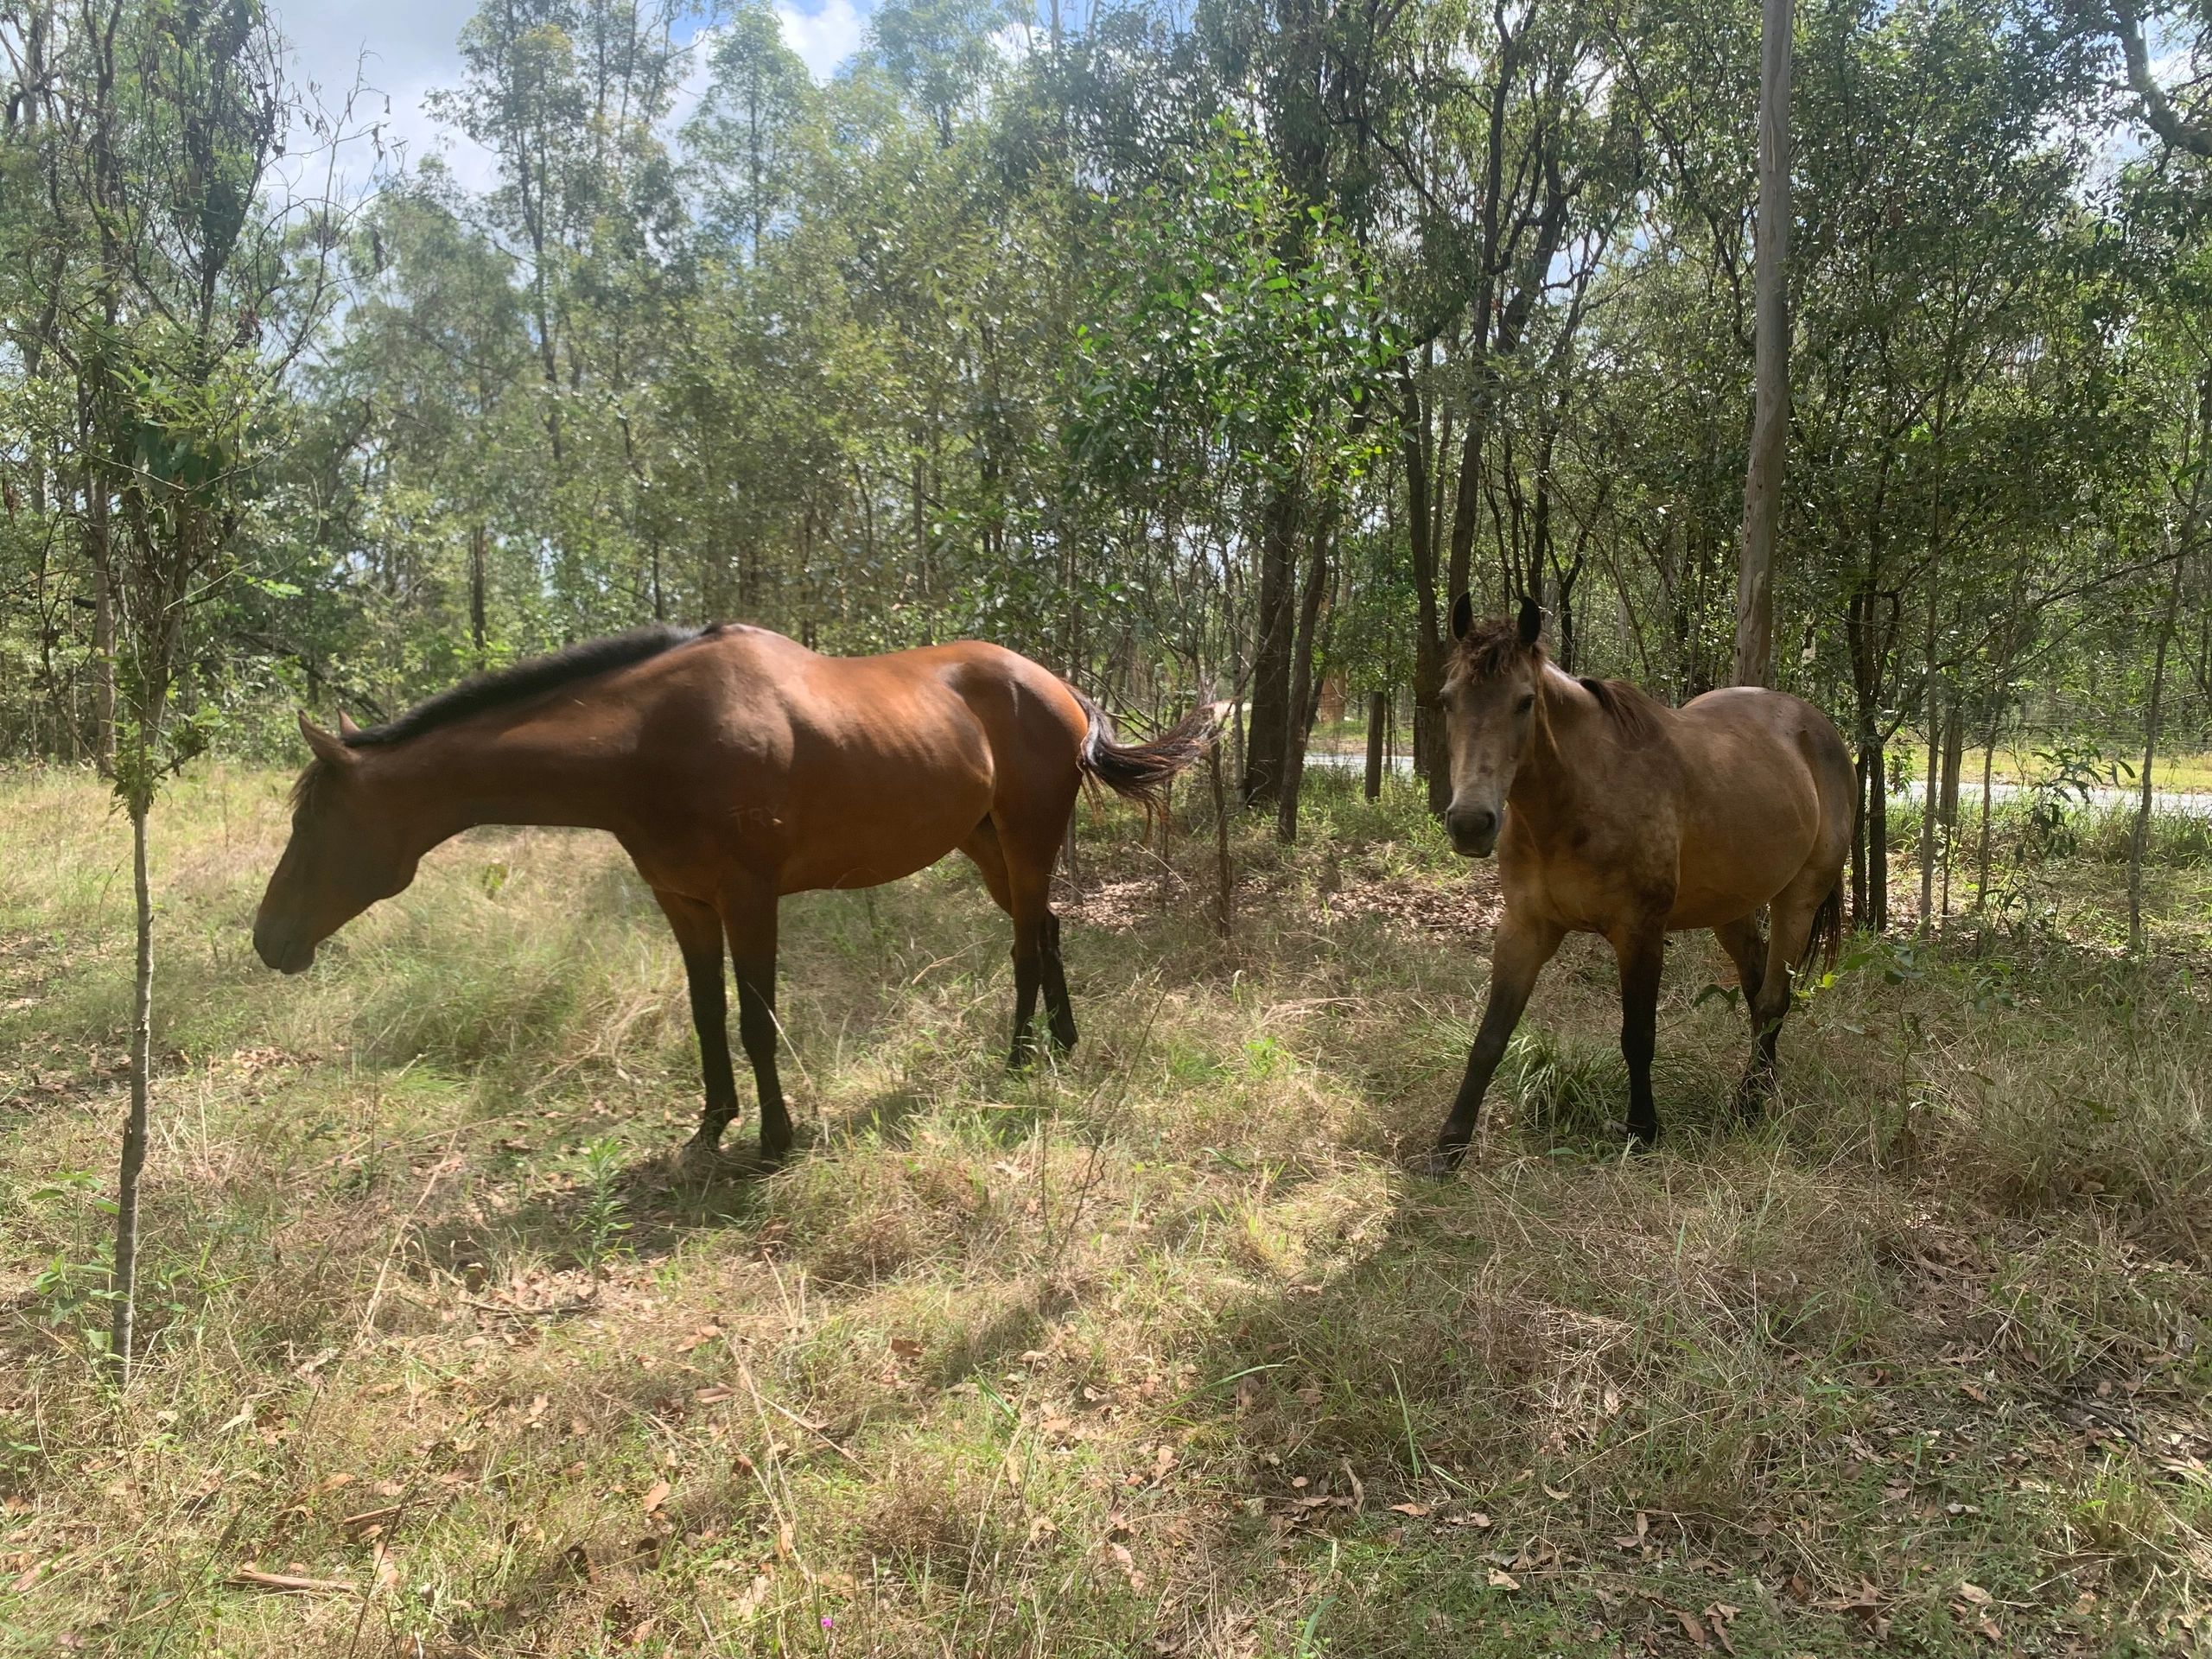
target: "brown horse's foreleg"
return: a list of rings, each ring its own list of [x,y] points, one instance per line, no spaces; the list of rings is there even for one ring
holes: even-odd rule
[[[741,1040],[753,1071],[760,1111],[760,1143],[763,1160],[772,1166],[781,1163],[790,1152],[793,1133],[779,1079],[776,1054],[780,1031],[774,1014],[777,952],[777,900],[773,893],[749,893],[726,897],[721,911],[739,986]]]
[[[1659,1133],[1649,1072],[1656,1051],[1656,1014],[1663,965],[1664,925],[1656,924],[1619,932],[1612,940],[1619,965],[1623,1013],[1621,1046],[1630,1075],[1629,1135],[1646,1147],[1656,1143]]]
[[[1510,914],[1499,924],[1493,942],[1489,997],[1483,1020],[1471,1050],[1459,1093],[1444,1124],[1429,1165],[1430,1173],[1440,1174],[1458,1166],[1471,1142],[1486,1090],[1542,969],[1559,947],[1564,931],[1548,923],[1518,920]]]
[[[740,1110],[728,1043],[722,925],[712,906],[656,888],[655,895],[676,936],[685,966],[691,1011],[700,1049],[705,1101],[702,1122],[691,1145],[711,1154],[724,1128]]]

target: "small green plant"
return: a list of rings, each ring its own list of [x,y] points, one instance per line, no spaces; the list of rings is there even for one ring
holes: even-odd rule
[[[612,1137],[601,1137],[586,1145],[581,1155],[585,1193],[580,1227],[585,1263],[596,1281],[607,1263],[623,1249],[622,1238],[632,1228],[626,1199],[621,1192],[622,1150]]]

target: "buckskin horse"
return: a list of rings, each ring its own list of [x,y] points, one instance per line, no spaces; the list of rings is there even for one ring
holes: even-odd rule
[[[488,823],[577,826],[613,833],[655,895],[681,949],[701,1053],[706,1106],[686,1160],[711,1159],[739,1107],[726,1031],[725,946],[739,983],[741,1039],[757,1083],[763,1157],[772,1166],[789,1154],[792,1131],[778,1078],[774,1001],[779,899],[798,891],[874,887],[920,870],[957,849],[970,858],[1013,924],[1015,1001],[1011,1065],[1033,1057],[1031,1025],[1041,988],[1053,1039],[1065,1051],[1077,1040],[1048,881],[1084,779],[1153,807],[1213,740],[1213,716],[1203,708],[1151,743],[1118,744],[1096,705],[1052,673],[1010,651],[974,641],[849,659],[826,658],[766,629],[720,624],[700,630],[657,626],[579,645],[462,683],[380,727],[329,734],[299,717],[313,760],[293,788],[293,832],[257,910],[253,942],[266,965],[289,974],[310,966],[318,944],[371,905],[408,887],[424,853],[467,828]]]
[[[1452,792],[1443,822],[1457,852],[1472,858],[1497,853],[1505,909],[1494,934],[1488,1003],[1459,1088],[1427,1166],[1440,1173],[1456,1166],[1471,1140],[1483,1097],[1541,969],[1569,931],[1605,938],[1618,960],[1623,1010],[1621,1042],[1630,1076],[1629,1134],[1647,1147],[1660,1135],[1649,1078],[1665,938],[1669,931],[1710,928],[1734,963],[1748,1006],[1755,1046],[1735,1103],[1748,1116],[1773,1085],[1779,1027],[1790,1003],[1792,967],[1802,974],[1819,954],[1833,963],[1841,933],[1841,873],[1852,843],[1856,808],[1853,767],[1841,736],[1824,713],[1790,695],[1751,686],[1717,690],[1671,709],[1624,682],[1573,678],[1552,664],[1540,642],[1541,610],[1524,597],[1517,619],[1478,622],[1464,594],[1451,615],[1455,646],[1441,693]],[[1764,940],[1757,923],[1763,906],[1770,917]]]

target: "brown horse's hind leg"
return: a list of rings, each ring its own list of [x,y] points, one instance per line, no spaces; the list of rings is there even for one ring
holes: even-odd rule
[[[655,895],[676,936],[685,966],[692,1014],[700,1049],[705,1103],[701,1126],[692,1141],[693,1147],[708,1154],[715,1150],[723,1128],[740,1111],[728,1043],[722,925],[712,906],[656,888]]]
[[[1033,1058],[1033,1040],[1030,1030],[1039,991],[1044,995],[1053,1040],[1063,1052],[1072,1048],[1077,1037],[1059,948],[1059,922],[1049,907],[1049,879],[1057,845],[1044,857],[1040,872],[1035,855],[1013,860],[995,823],[987,818],[961,847],[983,875],[994,899],[1014,920],[1016,1004],[1008,1068],[1019,1071]]]
[[[779,1080],[776,1052],[780,1031],[774,1013],[777,951],[777,899],[773,892],[747,891],[725,896],[721,913],[740,988],[740,1039],[753,1070],[761,1116],[761,1151],[765,1162],[779,1165],[790,1153],[793,1132]],[[711,1145],[722,1126],[702,1124],[699,1135]]]

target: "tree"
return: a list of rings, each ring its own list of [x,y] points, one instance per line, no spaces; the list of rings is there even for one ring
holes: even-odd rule
[[[1782,503],[1789,417],[1788,231],[1789,219],[1789,93],[1792,22],[1792,0],[1764,0],[1758,124],[1759,181],[1754,278],[1756,391],[1738,568],[1734,678],[1738,684],[1771,685],[1773,676],[1773,569]]]

